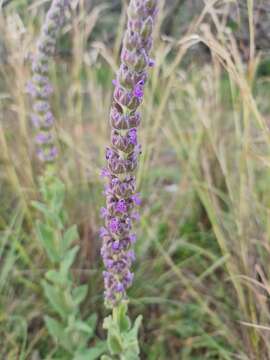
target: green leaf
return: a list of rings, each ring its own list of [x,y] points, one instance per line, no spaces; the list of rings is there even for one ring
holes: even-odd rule
[[[32,201],[31,203],[34,208],[44,214],[45,216],[49,214],[50,212],[49,208],[43,203],[36,201]]]
[[[45,275],[46,278],[51,282],[57,285],[63,286],[68,284],[69,281],[66,276],[62,276],[64,275],[54,270],[49,270]]]
[[[70,311],[70,310],[66,304],[63,294],[57,289],[56,288],[45,281],[43,281],[42,284],[46,296],[53,309],[64,319],[66,319]]]
[[[68,230],[66,230],[63,236],[63,246],[65,250],[69,248],[73,242],[79,238],[78,230],[76,225],[72,225]]]
[[[101,358],[101,360],[112,360],[112,358],[107,355],[103,355]]]
[[[123,333],[123,338],[124,346],[126,350],[125,354],[127,358],[127,359],[134,360],[140,359],[139,358],[138,354],[139,356],[140,350],[138,340],[138,333],[142,320],[142,316],[140,315],[136,319],[132,329],[129,332]]]
[[[86,320],[86,323],[94,330],[96,329],[97,323],[97,315],[98,314],[94,313],[93,314],[89,316]]]
[[[138,334],[139,330],[140,327],[143,319],[142,315],[139,315],[136,319],[132,329],[131,332],[136,339],[137,339]]]
[[[59,260],[59,256],[56,249],[55,242],[55,233],[53,229],[47,225],[42,223],[38,221],[37,220],[36,227],[37,236],[47,254],[49,258],[52,262],[56,262]]]
[[[74,328],[75,328],[79,331],[86,332],[84,333],[92,335],[94,331],[93,330],[90,326],[82,321],[78,320],[73,324]]]
[[[74,288],[72,295],[73,295],[73,299],[75,304],[78,305],[84,300],[87,294],[88,290],[88,286],[86,285],[81,285],[81,286]]]
[[[69,338],[65,332],[65,328],[63,324],[62,324],[58,321],[48,316],[45,316],[44,320],[45,320],[46,325],[50,335],[55,339],[55,341],[61,344],[63,348],[64,348],[69,351],[73,350],[72,349],[71,347]]]
[[[109,315],[109,316],[105,318],[103,324],[103,328],[107,330],[112,329],[110,328],[115,327],[115,324],[114,323],[111,315]]]
[[[107,349],[106,343],[102,341],[99,341],[97,344],[90,349],[86,349],[78,352],[78,353],[75,354],[74,360],[95,360],[99,358]],[[107,357],[107,359],[111,360],[111,358]]]
[[[65,255],[64,259],[61,262],[60,267],[60,271],[62,274],[66,274],[69,272],[70,268],[72,265],[79,250],[79,246],[78,245],[68,251]]]
[[[64,201],[65,197],[65,185],[59,180],[55,182],[53,187],[52,189],[51,196],[52,194],[51,200],[52,208],[53,208],[55,212],[60,212],[63,206]]]
[[[121,338],[116,332],[113,332],[109,331],[108,338],[108,346],[111,354],[121,354],[121,353],[123,350],[123,346]]]
[[[60,322],[48,316],[45,316],[44,320],[45,320],[46,325],[51,336],[54,337],[58,342],[64,333],[65,329],[65,328]]]
[[[34,201],[32,202],[32,206],[43,214],[45,219],[49,222],[53,224],[54,224],[54,226],[60,229],[62,229],[63,225],[62,224],[61,217],[56,212],[51,209],[45,204],[40,202]]]
[[[133,349],[129,349],[129,350],[125,352],[123,359],[134,360],[140,360],[139,353],[139,351],[136,351],[136,353]]]
[[[131,327],[131,323],[129,318],[127,315],[127,306],[126,304],[122,304],[118,307],[117,312],[117,318],[118,326],[120,330],[120,332],[127,332]]]

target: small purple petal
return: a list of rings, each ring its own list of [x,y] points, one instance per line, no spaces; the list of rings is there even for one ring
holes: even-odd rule
[[[127,211],[127,206],[125,200],[122,200],[118,201],[118,202],[116,206],[116,210],[122,213],[128,212]]]
[[[102,178],[109,177],[110,177],[110,173],[108,169],[107,168],[103,168],[101,171],[100,175]]]
[[[120,246],[120,242],[118,241],[116,241],[112,243],[112,249],[115,251],[119,250]]]
[[[130,130],[128,134],[129,142],[134,145],[137,145],[137,130],[138,129],[134,128]]]
[[[136,234],[131,234],[129,237],[131,244],[135,244],[137,240],[137,238]]]
[[[139,221],[140,219],[140,214],[137,212],[133,212],[131,216],[133,220],[134,219],[135,221]]]
[[[149,62],[148,63],[149,67],[154,67],[155,65],[155,61],[153,59],[149,59]]]
[[[100,211],[100,214],[101,218],[105,218],[108,214],[108,212],[106,208],[102,207]]]
[[[142,85],[138,84],[137,84],[134,89],[133,91],[133,95],[138,98],[140,99],[142,98],[144,94]]]
[[[27,92],[30,96],[35,97],[37,93],[36,89],[33,83],[31,82],[33,81],[29,81],[26,86],[26,94]]]
[[[140,206],[142,202],[140,196],[139,196],[140,194],[138,193],[133,195],[132,194],[131,198],[135,204],[135,205]]]
[[[119,221],[117,218],[114,218],[110,220],[109,225],[109,229],[114,233],[115,233],[119,230],[120,226]]]
[[[124,292],[125,289],[122,283],[118,283],[116,287],[116,291],[122,293],[120,292]]]
[[[108,230],[106,228],[102,227],[101,227],[99,231],[99,234],[102,239],[103,237],[108,235]]]

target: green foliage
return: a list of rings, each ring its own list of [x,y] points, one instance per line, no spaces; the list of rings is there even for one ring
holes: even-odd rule
[[[80,310],[80,306],[87,296],[88,289],[87,285],[82,285],[76,286],[75,281],[72,275],[72,268],[79,250],[79,245],[72,245],[78,238],[77,226],[71,226],[66,231],[67,215],[64,211],[65,187],[63,183],[57,178],[52,176],[41,178],[40,186],[42,195],[42,202],[34,202],[34,206],[42,215],[42,220],[36,221],[36,230],[37,236],[48,257],[52,264],[52,268],[46,271],[45,278],[42,282],[45,296],[52,311],[58,317],[45,316],[45,322],[49,333],[52,337],[57,345],[64,351],[65,359],[79,360],[88,359],[97,359],[104,351],[104,343],[100,341],[90,349],[88,347],[89,342],[94,339],[97,318],[94,314],[84,321],[81,319]]]
[[[142,320],[142,315],[138,316],[133,325],[133,327],[130,320],[127,314],[127,304],[124,303],[113,309],[112,315],[108,316],[104,321],[103,327],[108,331],[108,335],[107,339],[108,345],[109,350],[112,357],[105,355],[100,359],[104,360],[113,359],[116,357],[122,360],[138,360],[140,352],[138,341],[138,333]]]

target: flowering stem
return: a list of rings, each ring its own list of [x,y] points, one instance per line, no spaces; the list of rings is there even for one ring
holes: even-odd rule
[[[121,359],[139,359],[139,349],[137,341],[137,333],[141,318],[136,320],[132,329],[127,314],[127,290],[131,285],[134,278],[130,268],[135,259],[133,246],[136,241],[136,236],[132,231],[134,223],[140,219],[136,208],[141,204],[140,196],[136,192],[136,180],[135,175],[141,151],[141,146],[138,142],[138,127],[141,121],[141,115],[138,109],[144,98],[144,89],[148,76],[148,68],[155,65],[149,54],[151,50],[153,41],[152,36],[154,22],[157,10],[157,0],[129,0],[127,28],[125,33],[121,55],[121,64],[114,85],[113,101],[110,114],[111,132],[111,143],[106,150],[107,167],[102,171],[102,176],[106,177],[108,181],[105,187],[106,207],[101,209],[101,215],[105,220],[105,227],[101,228],[100,235],[103,241],[101,252],[106,270],[104,271],[105,301],[106,306],[112,309],[112,315],[105,319],[104,326],[108,331],[108,343],[112,355],[119,355]],[[124,330],[119,324],[119,317],[129,324]],[[137,357],[125,357],[130,355],[135,353]],[[129,342],[128,338],[132,338],[132,343]]]

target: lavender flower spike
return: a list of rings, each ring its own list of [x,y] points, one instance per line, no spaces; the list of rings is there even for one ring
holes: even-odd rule
[[[113,83],[115,87],[110,115],[111,131],[111,144],[106,150],[107,165],[102,174],[109,179],[105,187],[106,201],[106,209],[102,209],[101,213],[105,220],[105,228],[101,229],[100,237],[104,240],[101,252],[106,270],[104,272],[105,294],[105,301],[108,306],[114,307],[120,304],[126,297],[126,291],[131,285],[133,278],[131,266],[135,259],[135,255],[132,246],[136,240],[136,236],[132,231],[133,223],[139,218],[136,208],[140,203],[139,196],[136,192],[136,181],[134,173],[138,164],[138,159],[141,152],[141,147],[138,143],[137,134],[137,129],[141,121],[141,116],[137,109],[143,101],[144,89],[148,75],[148,67],[152,67],[154,63],[149,54],[152,47],[152,38],[153,24],[157,9],[157,0],[131,0],[128,10],[128,20],[127,29],[124,37],[120,68]]]
[[[52,85],[50,83],[48,75],[49,67],[49,61],[54,54],[57,36],[59,31],[63,25],[65,9],[68,5],[69,1],[65,0],[53,0],[50,8],[47,14],[45,22],[42,28],[41,35],[38,41],[36,53],[33,60],[32,67],[33,76],[27,85],[27,91],[33,99],[33,112],[31,116],[34,125],[38,131],[36,138],[36,142],[38,146],[37,154],[40,160],[46,163],[49,163],[54,161],[57,155],[57,150],[55,146],[52,131],[54,120],[49,101],[49,98],[53,91]]]

